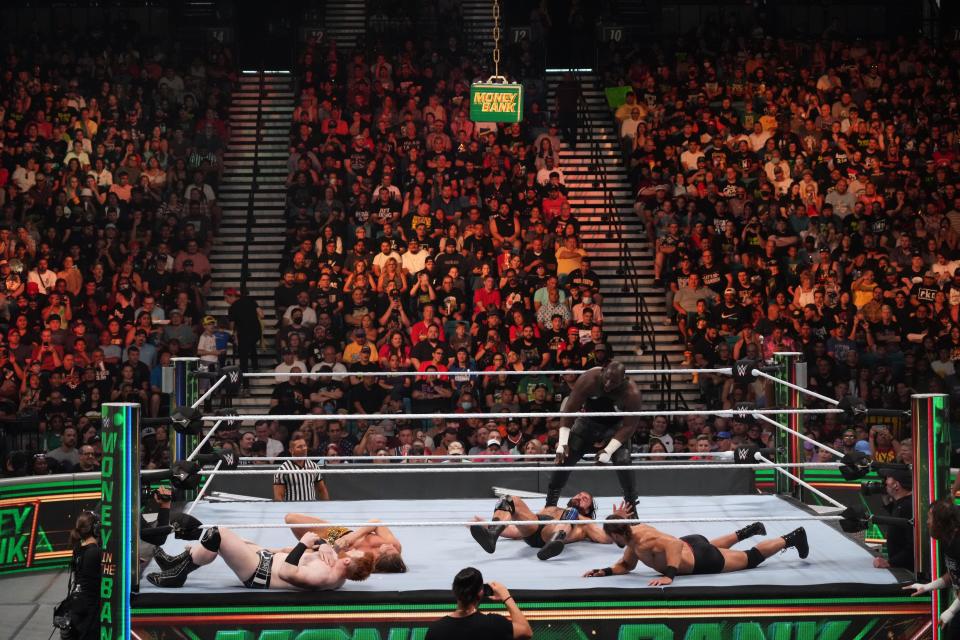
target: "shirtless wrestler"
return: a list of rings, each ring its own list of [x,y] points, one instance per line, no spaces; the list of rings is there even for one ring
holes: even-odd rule
[[[205,530],[199,537],[199,544],[189,547],[176,557],[163,553],[155,558],[162,571],[147,575],[150,582],[159,587],[182,587],[191,572],[214,561],[218,556],[222,558],[245,587],[252,589],[277,589],[332,590],[340,588],[346,580],[362,581],[370,575],[373,564],[372,554],[352,550],[339,553],[313,532],[306,532],[297,545],[289,551],[276,551],[250,544],[225,526]]]
[[[763,540],[748,551],[730,549],[733,545],[755,535],[766,535],[763,523],[756,522],[737,531],[709,541],[703,535],[689,535],[678,538],[646,525],[629,525],[616,522],[627,517],[627,505],[622,505],[604,522],[603,529],[619,547],[626,548],[622,558],[611,567],[589,570],[584,577],[597,577],[628,574],[640,562],[664,575],[651,579],[649,586],[662,586],[671,584],[677,575],[712,574],[736,571],[754,568],[776,553],[790,547],[796,548],[801,559],[808,557],[809,549],[805,530],[801,527],[781,537]]]
[[[540,560],[547,560],[560,554],[568,544],[585,540],[602,544],[611,544],[611,539],[597,524],[575,524],[579,520],[594,520],[596,508],[592,495],[582,490],[569,500],[566,508],[548,505],[535,514],[520,497],[504,496],[495,508],[493,520],[540,520],[543,524],[537,525],[493,525],[489,526],[475,525],[470,527],[471,534],[484,550],[491,554],[495,551],[498,538],[522,539],[530,546],[539,549],[537,556]]]
[[[372,555],[374,563],[373,573],[405,573],[407,568],[401,555],[402,545],[390,529],[379,524],[380,520],[370,520],[371,526],[362,527],[354,531],[337,526],[330,522],[310,515],[298,513],[290,513],[285,516],[285,522],[290,524],[294,537],[299,538],[308,531],[312,531],[325,540],[338,552],[350,550],[361,551]]]

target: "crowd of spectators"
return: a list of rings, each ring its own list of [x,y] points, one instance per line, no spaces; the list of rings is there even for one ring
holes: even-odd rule
[[[590,367],[613,358],[603,330],[601,282],[580,242],[577,211],[570,205],[558,153],[557,103],[532,90],[522,124],[476,124],[468,118],[469,84],[483,73],[454,38],[436,47],[427,40],[345,55],[333,44],[309,43],[301,55],[290,135],[286,245],[275,297],[279,362],[269,412],[305,415],[300,425],[261,419],[252,431],[220,430],[216,444],[249,455],[281,455],[294,432],[303,433],[311,455],[419,456],[434,453],[498,460],[554,450],[557,420],[403,419],[403,414],[557,410],[573,380],[536,371]],[[871,407],[908,408],[911,392],[956,392],[960,384],[953,362],[960,357],[960,217],[957,77],[958,51],[902,40],[884,43],[790,42],[759,38],[678,54],[626,51],[607,69],[604,84],[633,88],[614,115],[636,193],[636,210],[655,249],[655,274],[692,367],[708,368],[796,349],[809,364],[809,388],[830,397],[859,396]],[[35,416],[40,428],[39,454],[5,456],[8,474],[96,465],[98,403],[110,399],[141,401],[152,415],[162,410],[158,367],[172,355],[195,354],[198,334],[218,329],[203,307],[211,269],[205,256],[219,217],[215,194],[228,127],[223,119],[233,74],[228,50],[183,62],[127,46],[8,54],[2,75],[0,270],[5,288],[0,309],[0,411],[7,416]],[[722,452],[741,444],[769,445],[770,429],[745,421],[694,415],[681,424],[661,418],[643,422],[632,445],[649,452]],[[879,459],[904,459],[901,423],[847,425],[829,415],[804,421],[809,434],[840,449],[870,451]],[[696,380],[708,409],[772,402],[770,385],[702,374]],[[166,428],[147,433],[152,466],[166,465]],[[310,419],[313,414],[395,414],[393,421]],[[367,376],[382,370],[448,374],[404,378]],[[476,376],[469,372],[513,370],[530,376]],[[291,375],[309,370],[341,374],[321,379]]]
[[[810,389],[830,397],[859,396],[869,407],[907,409],[912,392],[945,392],[957,397],[960,385],[954,363],[960,358],[960,239],[958,64],[960,49],[953,45],[938,49],[924,41],[840,42],[733,38],[674,56],[623,53],[623,65],[608,65],[606,85],[631,88],[615,115],[636,194],[635,209],[655,250],[655,285],[663,288],[678,340],[685,345],[691,367],[726,367],[739,358],[768,359],[776,351],[800,351],[808,365]],[[820,440],[841,448],[850,440],[884,460],[898,455],[896,439],[904,437],[901,421],[855,429],[835,421],[807,417],[806,429]],[[707,408],[728,408],[743,400],[763,405],[771,400],[768,383],[737,384],[727,376],[702,375],[696,379]]]
[[[217,321],[205,315],[211,268],[207,255],[219,217],[216,195],[228,133],[226,114],[235,73],[231,52],[220,45],[199,53],[152,45],[131,27],[79,34],[56,41],[7,43],[0,66],[0,420],[6,432],[0,443],[5,475],[40,474],[100,468],[100,404],[112,401],[139,402],[148,416],[167,410],[159,368],[173,356],[196,355],[201,324]],[[144,465],[167,465],[166,428],[144,430]]]
[[[307,419],[303,425],[266,424],[274,439],[282,443],[296,430],[306,433],[309,450],[314,454],[417,455],[425,453],[543,453],[556,433],[556,420],[460,420],[404,421],[400,414],[556,410],[571,381],[534,372],[600,365],[612,356],[602,329],[600,282],[578,237],[580,225],[569,203],[558,153],[560,143],[552,106],[540,100],[520,125],[479,124],[468,119],[469,85],[482,72],[452,38],[435,49],[429,42],[405,42],[393,52],[343,54],[333,45],[308,45],[301,58],[291,132],[287,202],[288,240],[275,300],[279,325],[275,344],[281,357],[269,412],[288,414],[397,414],[397,420],[333,422]],[[396,378],[361,375],[380,371],[441,372],[449,375]],[[343,373],[335,378],[300,378],[287,373],[329,371]],[[470,371],[531,371],[527,376],[475,376]]]
[[[604,79],[608,86],[633,86],[615,115],[637,195],[635,208],[655,249],[655,283],[663,288],[691,367],[729,366],[738,358],[769,359],[775,351],[800,350],[809,364],[809,388],[829,396],[859,395],[870,407],[907,408],[912,391],[954,391],[958,381],[951,362],[960,355],[960,282],[956,193],[957,149],[956,51],[937,51],[922,43],[871,44],[776,42],[763,38],[728,42],[723,54],[627,53]],[[544,411],[558,409],[572,380],[548,376],[470,376],[467,370],[529,370],[593,366],[612,357],[603,333],[599,280],[578,240],[577,212],[570,208],[557,155],[556,104],[535,97],[522,125],[482,125],[469,122],[464,104],[473,69],[453,53],[407,43],[398,55],[339,58],[335,48],[311,48],[304,54],[298,106],[292,127],[288,206],[290,240],[282,283],[277,287],[279,372],[330,371],[344,374],[336,378],[278,377],[271,403],[275,413],[356,413]],[[501,456],[553,451],[555,420],[439,420],[414,422],[398,420],[346,422],[307,420],[299,426],[314,454]],[[771,429],[745,420],[695,416],[684,421],[644,420],[632,446],[646,452],[723,452],[740,445],[770,446]],[[805,421],[807,433],[841,450],[863,450],[880,459],[903,459],[909,448],[901,420],[850,425],[826,415]],[[772,388],[762,381],[740,386],[726,376],[701,375],[696,380],[707,408],[728,408],[740,401],[772,404]],[[382,378],[350,374],[382,371],[450,371],[450,377]],[[283,442],[287,430],[272,422],[268,430]],[[810,446],[810,459],[830,457]]]

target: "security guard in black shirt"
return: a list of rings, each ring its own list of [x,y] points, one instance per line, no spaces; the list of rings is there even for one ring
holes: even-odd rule
[[[912,473],[905,469],[880,469],[879,474],[884,477],[885,491],[884,506],[889,516],[911,520],[913,519],[912,491]],[[914,550],[913,527],[905,524],[891,524],[886,528],[888,558],[876,557],[873,565],[878,568],[901,568],[914,571]]]

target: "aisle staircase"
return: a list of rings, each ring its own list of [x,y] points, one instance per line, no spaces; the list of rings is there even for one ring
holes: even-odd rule
[[[475,53],[487,53],[492,51],[492,33],[494,25],[493,14],[493,0],[463,0],[460,4],[460,10],[464,34],[466,50]],[[506,34],[501,31],[501,47],[506,45]],[[501,29],[504,24],[501,18]]]
[[[277,318],[273,303],[273,291],[279,280],[279,265],[284,246],[284,212],[288,151],[288,133],[294,105],[293,82],[290,73],[273,72],[263,74],[245,73],[240,77],[238,90],[234,93],[230,109],[231,138],[224,154],[224,175],[218,198],[223,208],[223,221],[209,257],[213,267],[213,286],[208,303],[209,313],[224,318],[228,312],[222,293],[228,287],[245,288],[265,312],[265,341],[258,353],[260,369],[272,368],[278,361],[274,346]],[[252,379],[250,397],[233,399],[234,406],[266,411],[272,389],[270,379]],[[252,207],[252,224],[248,225],[248,213]],[[242,273],[245,256],[247,261],[247,273]]]
[[[583,103],[577,149],[561,144],[560,165],[565,175],[571,207],[581,226],[580,238],[592,261],[593,268],[601,278],[602,308],[604,316],[604,328],[616,357],[624,362],[628,368],[679,368],[684,361],[684,346],[678,341],[675,327],[667,324],[664,289],[653,286],[653,249],[632,207],[634,200],[614,127],[614,121],[598,79],[592,73],[579,76],[582,88]],[[669,399],[666,386],[649,377],[639,378],[644,394],[644,409],[656,409],[665,402],[700,408],[699,392],[689,377],[671,376]],[[554,109],[554,92],[563,74],[556,73],[547,75],[549,106]],[[621,256],[628,255],[634,266],[635,279],[623,271]],[[605,205],[604,179],[613,199],[614,211],[608,214]],[[648,313],[645,319],[637,317],[638,296],[645,303]],[[594,146],[590,141],[596,141],[600,151],[598,162],[593,162]],[[648,344],[644,346],[644,333]]]
[[[361,37],[366,32],[366,0],[339,0],[335,2],[327,2],[324,10],[325,16],[324,23],[326,40],[336,41],[339,51],[344,52],[352,50],[358,46]]]

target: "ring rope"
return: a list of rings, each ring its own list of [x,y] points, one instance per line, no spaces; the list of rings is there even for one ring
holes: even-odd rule
[[[379,456],[373,455],[341,456],[242,456],[237,458],[239,462],[290,461],[302,460],[319,461],[339,460],[350,461],[396,459],[400,460],[410,458],[434,460],[460,460],[491,455],[484,452],[475,454],[451,455],[395,455]],[[734,458],[734,451],[724,452],[683,452],[661,453],[632,453],[630,457],[634,459],[657,457],[676,457],[707,456],[721,460]],[[555,458],[556,454],[508,454],[512,460],[551,460]],[[583,459],[592,459],[598,456],[594,453],[584,454]],[[842,463],[822,463],[833,464],[839,467]]]
[[[218,472],[223,463],[222,459],[217,462],[215,466],[194,500],[186,511],[186,515],[191,515],[196,506],[200,503],[200,501],[205,494],[209,486],[215,477],[215,473]]]
[[[828,403],[834,406],[837,406],[841,403],[837,400],[810,390],[803,387],[778,378],[758,369],[753,369],[752,374],[757,377],[761,377],[766,379],[783,385],[789,388],[805,394],[809,396]]]
[[[763,463],[741,463],[659,464],[629,465],[580,465],[562,466],[557,465],[511,466],[490,459],[490,466],[445,467],[437,465],[407,466],[389,466],[351,467],[335,468],[327,466],[320,472],[324,475],[357,474],[386,474],[397,473],[402,474],[426,472],[433,473],[458,473],[462,472],[503,473],[507,471],[535,472],[569,471],[614,471],[627,470],[638,471],[661,470],[722,469],[769,469],[771,465]],[[201,471],[205,474],[230,475],[294,475],[319,473],[317,469],[239,469],[233,469]],[[837,463],[799,462],[795,463],[783,463],[782,466],[793,468],[837,468]],[[499,456],[485,456],[493,459]],[[508,454],[499,457],[509,458]]]
[[[843,414],[844,410],[836,408],[786,408],[784,409],[756,409],[747,411],[728,409],[707,411],[701,410],[682,410],[660,411],[651,410],[635,411],[616,411],[581,413],[574,413],[558,411],[542,412],[438,413],[354,414],[280,414],[276,415],[262,414],[227,416],[218,415],[200,416],[200,420],[210,422],[220,420],[240,421],[244,422],[264,420],[269,421],[292,421],[301,422],[311,420],[341,421],[422,420],[444,419],[453,420],[504,418],[540,418],[615,417],[702,416],[711,415],[730,418],[748,414],[756,415],[788,415]]]
[[[198,409],[207,399],[211,397],[218,387],[222,385],[226,380],[228,376],[223,374],[217,381],[208,388],[206,392],[197,399],[191,406],[192,409]]]
[[[845,519],[840,515],[776,516],[763,515],[712,517],[682,518],[616,519],[617,524],[637,525],[642,524],[709,523],[740,522],[755,520],[761,520],[765,522],[807,522],[815,520],[820,521],[839,521]],[[564,521],[520,520],[437,521],[426,520],[422,521],[410,521],[376,522],[378,526],[391,528],[408,527],[460,527],[477,525],[484,526],[515,525],[513,526],[531,525],[536,526],[554,524],[564,524]],[[302,528],[303,525],[283,523],[221,523],[200,525],[200,528],[207,529],[218,527],[226,527],[232,529],[285,529]],[[355,529],[370,526],[370,521],[363,522],[338,522],[334,525],[327,525]],[[604,524],[608,520],[598,519],[584,519],[576,521],[576,524]]]
[[[764,415],[753,412],[754,416],[766,422],[798,437],[803,440],[808,442],[817,447],[818,447],[839,458],[844,458],[844,454],[830,446],[823,443],[819,442],[812,438],[774,420]]]
[[[541,376],[582,375],[589,370],[524,370],[480,371],[468,370],[466,371],[425,371],[421,372],[409,371],[387,371],[345,372],[324,371],[312,372],[246,372],[241,375],[250,378],[291,377],[292,376],[318,378],[372,377],[391,377],[490,376],[515,376],[534,375]],[[685,369],[629,369],[625,371],[625,375],[682,375],[705,374],[723,374],[732,375],[732,367],[725,368]]]
[[[814,487],[798,476],[789,472],[786,469],[770,460],[758,452],[754,455],[759,461],[767,463],[779,473],[795,481],[802,486],[822,499],[830,503],[837,508],[846,510],[847,506]]]
[[[224,421],[222,420],[218,420],[194,449],[186,458],[187,461],[191,461],[198,455],[205,445],[213,436]]]

